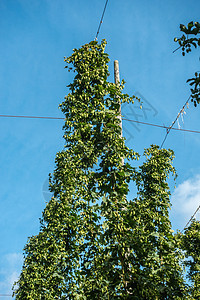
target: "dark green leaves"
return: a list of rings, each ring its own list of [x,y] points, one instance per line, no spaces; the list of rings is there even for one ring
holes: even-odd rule
[[[200,37],[198,36],[200,33],[200,23],[191,21],[192,22],[189,22],[187,26],[180,24],[180,29],[184,34],[179,38],[175,38],[174,41],[179,43],[179,47],[175,51],[179,49],[180,47],[182,50],[182,55],[185,56],[185,53],[188,53],[192,51],[192,47],[197,48],[200,44]],[[191,89],[191,101],[193,102],[195,107],[199,104],[200,100],[200,85],[199,74],[195,73],[195,78],[188,79],[187,82],[190,82],[190,85],[194,85],[194,88]],[[196,37],[191,37],[191,36],[195,36]]]
[[[179,234],[179,238],[181,242],[181,247],[184,252],[185,252],[186,258],[186,259],[184,263],[189,270],[188,274],[188,278],[192,284],[189,289],[192,297],[192,299],[199,299],[200,297],[200,222],[198,221],[193,220],[190,225],[189,227],[184,230],[184,234]]]
[[[190,82],[190,85],[195,87],[191,88],[192,96],[192,100],[191,100],[194,104],[195,108],[200,102],[200,73],[196,72],[195,75],[195,77],[187,80],[187,82]]]
[[[56,299],[79,299],[83,300],[92,299],[139,299],[143,300],[166,299],[186,299],[185,288],[179,263],[181,257],[178,253],[175,238],[172,233],[168,213],[170,205],[169,198],[170,194],[167,178],[171,173],[175,175],[175,171],[172,166],[173,152],[169,150],[161,149],[157,146],[152,146],[144,151],[145,160],[139,169],[134,168],[128,161],[140,158],[138,154],[126,146],[121,134],[119,115],[120,102],[134,103],[135,97],[122,93],[124,82],[118,85],[108,82],[108,55],[104,52],[106,41],[99,44],[94,40],[78,49],[74,49],[72,55],[64,60],[69,70],[75,70],[74,81],[68,86],[70,91],[60,107],[65,116],[64,132],[65,148],[56,155],[54,172],[50,177],[50,191],[54,194],[44,210],[40,221],[41,225],[39,234],[30,238],[24,249],[24,263],[21,274],[14,291],[16,299],[34,300],[39,299],[51,300]],[[128,200],[129,184],[132,180],[135,184],[138,192],[136,199]]]

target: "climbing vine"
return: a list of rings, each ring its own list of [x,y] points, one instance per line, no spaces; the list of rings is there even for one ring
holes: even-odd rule
[[[184,262],[185,265],[188,269],[187,277],[189,280],[191,284],[190,288],[189,288],[192,299],[199,299],[200,297],[200,246],[199,248],[200,242],[200,222],[196,220],[193,219],[191,223],[188,228],[185,229],[183,234],[179,234],[179,236],[181,243],[181,247],[182,249],[185,253],[186,258]]]
[[[121,133],[119,114],[120,102],[132,102],[140,100],[123,93],[124,81],[120,84],[113,84],[108,81],[109,74],[108,67],[109,58],[105,51],[106,41],[104,40],[99,44],[95,41],[73,50],[73,54],[64,60],[69,71],[74,71],[74,81],[68,85],[69,93],[59,107],[65,116],[64,133],[65,145],[63,150],[57,153],[55,161],[55,171],[49,178],[50,191],[54,194],[44,210],[40,222],[40,230],[38,234],[29,238],[24,250],[24,262],[20,276],[14,288],[15,299],[43,299],[47,300],[60,299],[164,299],[186,299],[187,295],[186,285],[184,281],[180,262],[182,258],[178,251],[175,237],[172,232],[168,214],[170,206],[170,195],[167,177],[175,172],[172,166],[173,152],[169,150],[161,149],[157,146],[152,146],[144,151],[145,161],[138,169],[132,166],[134,160],[139,159],[139,154],[127,147]],[[130,181],[136,182],[136,197],[131,200],[128,195]]]

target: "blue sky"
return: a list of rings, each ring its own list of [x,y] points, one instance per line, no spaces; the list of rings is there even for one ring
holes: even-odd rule
[[[73,79],[64,67],[63,57],[71,55],[72,49],[94,40],[105,2],[101,0],[28,0],[0,0],[0,115],[27,115],[63,117],[58,107],[68,92],[66,86]],[[200,69],[199,48],[183,58],[180,52],[172,52],[178,46],[173,40],[175,36],[180,36],[179,25],[193,21],[199,21],[200,1],[129,0],[109,0],[98,40],[107,39],[108,44],[106,50],[110,57],[110,81],[113,81],[113,61],[118,58],[120,65],[120,77],[126,80],[125,92],[140,95],[144,103],[145,111],[140,111],[136,106],[122,106],[122,114],[129,119],[169,126],[189,96],[189,88],[185,81]],[[29,236],[37,233],[39,228],[39,218],[48,198],[47,189],[48,174],[53,171],[56,152],[62,149],[64,142],[62,138],[63,120],[47,120],[4,118],[0,116],[0,150],[1,170],[0,193],[1,228],[0,235],[1,244],[0,253],[0,294],[11,294],[11,284],[16,280],[21,268],[23,248]],[[171,131],[164,146],[173,149],[175,153],[174,165],[179,175],[176,184],[176,190],[172,189],[172,202],[171,219],[174,229],[182,230],[200,202],[200,166],[199,162],[200,134]],[[157,128],[123,121],[123,131],[127,141],[127,145],[142,154],[144,148],[152,144],[161,144],[167,131]],[[195,108],[190,104],[183,119],[178,120],[182,129],[200,130],[200,107]],[[0,299],[10,299],[0,295]]]

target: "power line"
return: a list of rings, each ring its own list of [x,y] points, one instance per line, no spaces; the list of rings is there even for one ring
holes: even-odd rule
[[[185,103],[182,108],[179,112],[177,116],[173,122],[172,122],[171,126],[167,128],[167,131],[163,141],[160,147],[161,148],[162,148],[166,140],[169,133],[178,119],[180,116],[184,111],[186,105],[188,105],[189,101],[189,100],[191,96],[189,96],[189,97]]]
[[[182,231],[183,232],[187,227],[192,220],[195,216],[200,208],[200,204],[199,206],[189,220]]]
[[[145,125],[161,128],[173,130],[186,132],[195,133],[200,133],[200,131],[194,130],[185,129],[169,127],[162,125],[145,122],[124,118],[122,117],[123,120],[126,121],[132,122]],[[56,117],[46,116],[42,116],[18,115],[13,115],[1,114],[0,117],[5,118],[15,118],[32,119],[41,119],[48,120],[46,119],[53,120],[65,120],[65,118],[63,117]]]
[[[106,9],[108,1],[109,0],[106,0],[106,1],[102,15],[99,25],[96,35],[95,39],[96,41],[101,27],[101,24],[102,26],[104,16]]]
[[[152,126],[160,128],[169,129],[169,127],[162,125],[155,124],[146,122],[142,122],[140,121],[134,120],[123,118],[122,119],[126,121],[138,123],[140,124]],[[195,133],[200,133],[200,131],[194,130],[185,129],[177,128],[170,128],[170,129],[178,131],[181,131]]]
[[[40,116],[33,116],[17,115],[0,115],[0,117],[11,118],[24,118],[39,119],[48,119],[59,120],[63,120],[66,118],[60,117],[56,117]]]
[[[173,53],[177,52],[176,51],[182,47],[183,46],[180,46],[174,50]]]

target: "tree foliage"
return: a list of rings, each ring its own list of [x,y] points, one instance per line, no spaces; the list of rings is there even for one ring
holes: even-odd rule
[[[69,93],[60,107],[65,116],[64,134],[65,146],[63,150],[57,153],[55,161],[55,171],[50,177],[50,189],[53,194],[52,198],[47,204],[42,214],[40,232],[29,239],[24,249],[24,262],[21,274],[14,288],[15,299],[43,299],[47,300],[56,299],[153,299],[185,299],[189,296],[183,277],[181,265],[182,256],[179,252],[176,236],[172,232],[169,219],[170,193],[167,178],[171,173],[175,175],[175,171],[172,166],[173,152],[154,145],[144,151],[145,162],[138,168],[133,167],[132,162],[139,158],[138,154],[126,146],[121,134],[119,114],[119,98],[123,102],[134,102],[134,98],[122,93],[124,81],[121,85],[108,82],[108,65],[109,59],[105,51],[106,41],[99,43],[94,41],[83,46],[79,49],[74,49],[72,55],[65,60],[68,69],[75,72],[74,80],[69,86]],[[134,199],[128,201],[129,184],[132,180],[136,185],[136,195]]]
[[[187,277],[191,283],[189,289],[190,297],[193,299],[200,299],[200,222],[193,219],[189,227],[184,229],[184,233],[182,234],[178,233],[177,237],[180,241],[180,249],[184,250],[185,256],[184,264],[187,271]],[[180,44],[179,46],[182,50],[182,55],[185,56],[185,53],[189,53],[192,51],[192,47],[196,48],[200,46],[200,23],[191,21],[187,26],[180,24],[180,29],[183,33],[182,37],[173,39]],[[192,88],[191,89],[191,100],[194,104],[195,108],[200,102],[200,71],[195,72],[195,77],[187,80]]]
[[[183,299],[185,296],[185,285],[182,276],[182,270],[180,264],[181,256],[178,250],[176,240],[171,229],[171,224],[169,220],[170,196],[169,187],[167,183],[167,178],[170,173],[176,175],[175,169],[172,166],[172,160],[174,156],[173,151],[164,149],[159,149],[159,147],[154,145],[145,151],[146,160],[140,168],[136,176],[136,182],[138,190],[138,197],[130,202],[130,219],[133,232],[129,237],[132,243],[131,248],[134,259],[134,266],[132,271],[135,276],[136,280],[132,280],[132,292],[135,297],[129,299]]]
[[[200,30],[200,23],[191,21],[192,22],[189,22],[187,26],[180,24],[180,29],[183,33],[183,35],[179,38],[175,38],[174,40],[179,43],[179,48],[177,49],[181,48],[182,50],[182,55],[185,56],[185,53],[190,53],[192,50],[192,46],[196,48],[200,46],[200,36],[199,38]],[[200,103],[200,72],[198,71],[199,72],[195,72],[195,77],[192,78],[187,80],[192,87],[191,90],[191,101],[193,102],[195,107]]]
[[[190,288],[190,292],[192,297],[192,299],[200,299],[200,222],[196,220],[193,220],[190,225],[189,227],[184,230],[184,234],[180,234],[179,239],[180,237],[181,243],[181,247],[185,253],[186,259],[184,263],[188,270],[187,276],[190,281],[192,284]]]

